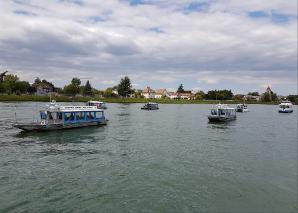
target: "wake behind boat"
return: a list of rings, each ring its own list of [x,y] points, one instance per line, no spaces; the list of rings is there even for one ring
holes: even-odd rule
[[[208,116],[209,121],[212,122],[224,122],[231,121],[236,119],[236,109],[228,106],[229,105],[223,104],[219,104],[217,105],[212,107],[211,110],[211,115]]]
[[[57,105],[55,100],[48,105],[45,110],[40,110],[40,115],[41,121],[33,123],[17,123],[12,126],[21,129],[25,131],[44,131],[75,128],[81,127],[92,126],[105,125],[107,124],[107,120],[104,115],[104,111],[101,109],[99,109],[95,106],[61,106]]]

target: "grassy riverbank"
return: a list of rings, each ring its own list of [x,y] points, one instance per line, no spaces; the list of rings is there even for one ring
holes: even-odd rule
[[[51,97],[58,102],[86,102],[90,100],[100,100],[109,103],[139,103],[156,102],[162,104],[214,104],[219,103],[219,101],[209,100],[181,100],[159,99],[154,99],[132,98],[107,98],[87,97],[83,97],[79,96],[74,98],[66,96],[55,96]],[[50,100],[49,96],[45,96],[25,95],[0,95],[0,101],[5,102],[22,102],[26,101],[39,102],[49,102]],[[226,101],[220,101],[221,103],[232,104],[236,104],[241,102],[242,101],[233,100],[230,100]],[[276,103],[265,103],[253,101],[249,102],[249,101],[245,103],[252,104],[278,104]]]

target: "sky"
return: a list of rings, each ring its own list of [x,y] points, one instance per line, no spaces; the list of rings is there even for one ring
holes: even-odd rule
[[[36,77],[53,82],[57,86],[61,87],[69,83],[73,77],[81,78],[83,83],[89,80],[92,86],[99,89],[115,86],[123,76],[129,76],[135,89],[142,89],[148,86],[154,89],[163,88],[174,90],[182,83],[185,89],[201,90],[206,91],[214,89],[231,89],[235,94],[253,91],[263,92],[268,85],[280,95],[297,94],[297,0],[158,0],[0,0],[0,70],[7,70],[32,83]]]

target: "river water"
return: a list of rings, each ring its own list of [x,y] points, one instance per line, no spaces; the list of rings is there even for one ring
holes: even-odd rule
[[[25,103],[0,103],[0,212],[172,212],[297,212],[297,105],[292,114],[278,114],[277,106],[263,105],[249,105],[249,113],[237,113],[237,120],[226,124],[209,124],[207,120],[210,105],[160,105],[160,111],[140,111],[141,104],[109,104],[106,113],[110,123],[104,127],[89,127],[78,129],[39,133],[23,133],[12,127],[16,114],[17,120],[30,122],[38,117],[38,108],[45,103]]]

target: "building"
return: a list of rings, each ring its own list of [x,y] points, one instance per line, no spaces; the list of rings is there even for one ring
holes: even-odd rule
[[[163,97],[169,97],[169,94],[166,89],[157,89],[155,94],[155,98],[159,99]]]
[[[179,99],[179,94],[175,92],[169,92],[169,98],[172,99]]]
[[[191,100],[193,95],[192,94],[192,93],[185,92],[187,93],[183,92],[185,93],[178,93],[178,97],[181,99],[184,99]]]
[[[266,91],[268,94],[272,94],[273,93],[269,85],[266,90]]]
[[[245,100],[252,101],[260,101],[261,100],[261,96],[246,95],[244,97]]]
[[[154,99],[155,97],[156,92],[148,86],[142,91],[142,95],[147,99]]]
[[[48,85],[40,85],[36,87],[36,95],[40,96],[45,95],[47,95],[54,92],[54,88]]]

